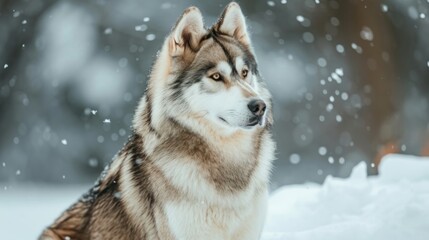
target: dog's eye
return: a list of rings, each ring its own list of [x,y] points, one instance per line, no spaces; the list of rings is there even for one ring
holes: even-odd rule
[[[213,74],[209,77],[216,81],[221,81],[222,79],[221,75],[219,73],[215,73]]]
[[[242,77],[245,78],[246,78],[248,74],[248,70],[247,69],[243,69],[242,72]]]

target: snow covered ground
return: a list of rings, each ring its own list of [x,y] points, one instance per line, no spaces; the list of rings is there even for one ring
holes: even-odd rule
[[[288,186],[279,189],[272,194],[269,203],[269,210],[263,238],[265,240],[314,240],[318,239],[323,240],[412,240],[429,239],[429,158],[423,158],[400,155],[388,155],[383,160],[379,169],[380,173],[378,177],[366,177],[366,166],[363,162],[357,165],[348,179],[343,179],[327,177],[323,185],[311,184]]]
[[[380,167],[380,175],[376,177],[366,177],[366,165],[362,163],[355,167],[351,176],[347,179],[341,179],[328,177],[322,185],[309,183],[300,185],[286,186],[275,191],[272,195],[269,202],[269,210],[263,240],[400,240],[412,240],[429,239],[429,159],[400,155],[390,155],[384,158]],[[42,228],[51,222],[62,211],[78,198],[89,186],[78,186],[61,189],[57,187],[41,186],[16,186],[0,192],[0,239],[17,240],[36,239]]]
[[[71,186],[63,188],[60,186],[42,186],[38,185],[14,186],[13,185],[6,190],[0,189],[0,239],[5,240],[28,240],[37,239],[43,228],[53,222],[55,218],[75,201],[90,187],[88,186]]]

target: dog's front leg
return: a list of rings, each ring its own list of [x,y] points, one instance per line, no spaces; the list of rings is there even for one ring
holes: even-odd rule
[[[260,239],[262,231],[264,226],[266,215],[268,196],[268,192],[266,192],[256,196],[250,208],[249,206],[250,215],[244,218],[244,221],[240,225],[237,231],[235,231],[233,237],[230,239],[239,240],[255,240]]]

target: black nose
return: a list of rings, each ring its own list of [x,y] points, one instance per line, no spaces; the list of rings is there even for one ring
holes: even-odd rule
[[[264,113],[266,109],[266,105],[263,100],[257,99],[249,102],[248,107],[251,112],[256,116],[260,117],[263,116]]]

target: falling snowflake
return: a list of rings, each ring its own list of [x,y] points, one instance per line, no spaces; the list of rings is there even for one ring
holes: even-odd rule
[[[104,119],[103,123],[111,123],[111,120],[109,119]]]
[[[63,145],[67,145],[67,140],[66,139],[62,139],[61,142]]]
[[[320,67],[326,67],[327,63],[326,59],[322,58],[318,58],[317,62]]]
[[[410,6],[408,9],[408,16],[413,19],[416,20],[418,19],[419,15],[417,10],[414,6]]]
[[[125,68],[128,64],[128,59],[126,58],[121,58],[118,63],[118,64],[121,68]]]
[[[336,70],[335,68],[335,73],[339,75],[339,76],[343,76],[344,74],[343,69],[341,68],[337,68]]]
[[[303,16],[299,15],[296,17],[296,20],[299,22],[303,22],[305,19]]]
[[[121,192],[115,192],[114,195],[115,198],[120,199],[122,195]]]
[[[352,43],[351,45],[352,49],[353,49],[359,54],[363,53],[362,52],[362,47],[361,47],[355,43]]]
[[[300,160],[300,155],[299,155],[295,153],[293,154],[291,154],[289,158],[290,163],[293,164],[297,164],[299,163],[301,159]]]
[[[112,28],[107,28],[104,30],[104,34],[106,34],[107,35],[112,33]]]
[[[331,24],[334,26],[339,26],[340,23],[338,18],[334,17],[333,16],[330,20]]]
[[[319,146],[318,153],[322,156],[323,156],[327,154],[327,148],[323,146],[321,146],[320,148]]]
[[[103,143],[105,139],[104,138],[104,137],[100,135],[100,136],[97,137],[97,142],[99,143]]]
[[[339,44],[337,44],[336,47],[337,52],[342,53],[344,52],[344,49],[343,45]]]
[[[148,28],[146,24],[142,24],[142,25],[135,26],[135,31],[138,31],[143,32],[147,30]]]
[[[168,2],[164,3],[161,5],[161,8],[165,10],[168,9],[172,8],[174,6],[170,3]]]
[[[336,115],[336,121],[338,122],[342,122],[342,118],[341,115]]]
[[[308,32],[304,32],[303,35],[303,39],[306,43],[310,43],[314,42],[314,35],[312,33]]]
[[[97,167],[98,165],[98,160],[94,158],[90,158],[88,162],[89,166],[93,167]]]
[[[135,161],[135,162],[137,165],[141,165],[143,162],[144,161],[140,158],[137,158]]]
[[[157,35],[150,33],[152,34],[148,34],[146,37],[146,38],[147,41],[151,41],[155,40],[156,36]]]
[[[361,29],[360,35],[363,40],[372,41],[374,37],[372,30],[369,27],[365,26]]]
[[[333,109],[333,104],[329,103],[326,107],[326,111],[329,112],[331,112]]]

